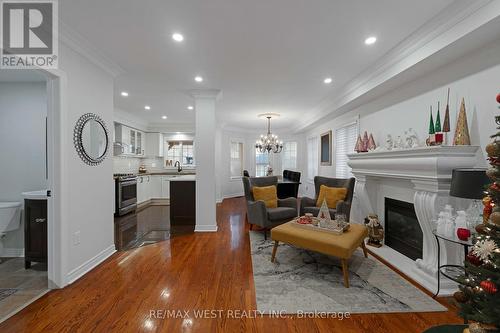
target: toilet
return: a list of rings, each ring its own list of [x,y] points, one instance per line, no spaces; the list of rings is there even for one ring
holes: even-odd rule
[[[18,202],[0,202],[0,257],[2,257],[3,251],[3,239],[7,232],[13,231],[19,229],[21,224],[20,222],[20,218],[19,214],[22,203]]]

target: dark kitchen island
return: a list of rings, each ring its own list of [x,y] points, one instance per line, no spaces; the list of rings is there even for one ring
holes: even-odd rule
[[[177,226],[181,225],[184,226],[189,225],[194,227],[196,222],[195,219],[196,206],[195,191],[196,183],[194,175],[183,175],[170,180],[170,218],[171,226]]]

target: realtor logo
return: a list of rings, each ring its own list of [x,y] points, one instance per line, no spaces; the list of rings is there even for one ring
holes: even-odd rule
[[[0,0],[0,41],[1,55],[0,68],[20,68],[24,69],[29,68],[57,68],[58,61],[57,10],[57,0],[34,1],[6,0]]]

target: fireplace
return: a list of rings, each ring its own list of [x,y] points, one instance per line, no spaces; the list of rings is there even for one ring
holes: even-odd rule
[[[414,260],[422,258],[423,250],[423,233],[417,218],[413,204],[395,199],[385,198],[385,245]]]

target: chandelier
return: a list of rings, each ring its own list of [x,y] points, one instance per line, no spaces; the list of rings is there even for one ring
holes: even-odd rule
[[[273,115],[280,116],[276,114],[263,114],[267,119],[267,135],[260,135],[260,138],[256,141],[255,148],[261,153],[267,152],[268,153],[280,153],[283,148],[283,141],[279,140],[277,135],[271,133],[270,124],[271,118]]]

